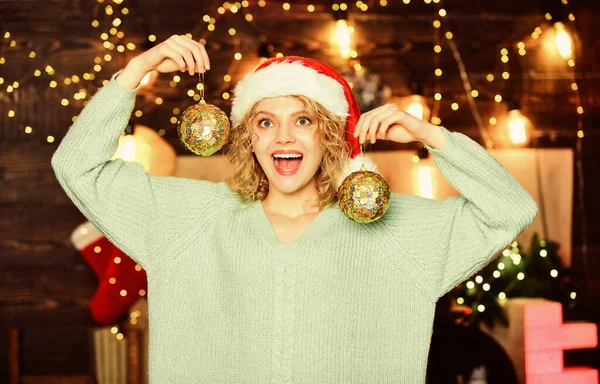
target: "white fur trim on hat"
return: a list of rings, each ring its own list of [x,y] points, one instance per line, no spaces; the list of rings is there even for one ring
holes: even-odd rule
[[[331,77],[320,73],[314,69],[305,66],[300,62],[285,62],[275,63],[246,75],[236,86],[234,90],[234,97],[231,112],[231,119],[234,125],[242,120],[246,114],[256,103],[265,98],[282,96],[299,95],[305,96],[315,101],[334,114],[345,119],[348,115],[349,106],[345,96],[343,86],[337,81]]]
[[[347,177],[354,172],[360,171],[364,161],[365,169],[368,171],[377,173],[377,165],[373,159],[367,155],[360,155],[360,154],[355,157],[345,161],[343,170],[337,179],[334,184],[337,190],[346,177]]]

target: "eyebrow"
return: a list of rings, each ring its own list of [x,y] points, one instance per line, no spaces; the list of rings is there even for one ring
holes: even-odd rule
[[[308,114],[308,113],[305,108],[292,113],[292,116],[302,114]],[[270,112],[263,110],[256,112],[257,115],[261,114],[265,114],[274,117],[276,117],[276,115]]]

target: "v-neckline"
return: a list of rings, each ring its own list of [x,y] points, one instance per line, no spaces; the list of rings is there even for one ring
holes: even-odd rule
[[[300,236],[293,240],[289,241],[283,241],[278,238],[275,230],[268,218],[264,209],[262,201],[255,201],[250,208],[253,214],[252,217],[258,219],[252,225],[256,226],[258,230],[261,239],[271,245],[278,246],[304,245],[313,241],[315,237],[322,233],[328,226],[332,225],[336,216],[341,212],[336,205],[329,206],[322,209],[301,234]]]

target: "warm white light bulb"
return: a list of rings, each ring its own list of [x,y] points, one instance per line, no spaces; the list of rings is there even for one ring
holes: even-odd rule
[[[396,99],[392,100],[392,103],[397,105],[401,109],[413,116],[424,121],[429,121],[431,113],[431,111],[427,104],[426,98],[419,94],[412,94],[412,95],[403,97]]]
[[[432,180],[431,167],[424,165],[426,166],[418,166],[418,173],[420,193],[421,197],[433,199],[433,189]]]
[[[525,144],[527,141],[526,120],[518,110],[513,110],[509,112],[508,130],[509,128],[509,136],[513,144]]]
[[[351,51],[350,45],[351,41],[350,34],[350,29],[349,31],[347,20],[343,19],[339,19],[341,20],[337,20],[337,29],[336,33],[338,44],[340,47],[340,52],[343,58],[349,58]]]
[[[125,161],[134,161],[136,152],[136,143],[133,135],[125,135],[123,137],[116,153],[115,152],[115,157],[119,158]]]
[[[416,102],[411,102],[407,107],[407,112],[412,115],[418,118],[419,119],[423,120],[424,116],[424,108],[422,103],[414,101]]]
[[[149,128],[141,127],[137,127],[135,133],[129,135],[125,134],[120,136],[118,147],[112,159],[120,158],[124,161],[133,161],[139,163],[146,171],[155,170],[157,165],[153,161],[153,156],[157,156],[156,155],[149,140],[151,140],[146,134],[149,130]]]
[[[562,22],[558,22],[554,24],[556,35],[556,42],[558,50],[560,54],[564,59],[568,59],[572,57],[572,43],[571,38],[565,27],[565,26]]]

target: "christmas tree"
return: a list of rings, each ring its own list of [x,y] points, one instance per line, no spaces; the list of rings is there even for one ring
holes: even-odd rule
[[[512,297],[538,297],[562,303],[564,309],[573,315],[577,305],[576,294],[572,281],[572,271],[564,266],[557,252],[559,248],[558,243],[538,239],[538,235],[534,233],[528,254],[521,249],[519,244],[515,241],[496,258],[476,274],[453,290],[452,295],[458,305],[465,307],[464,315],[458,321],[465,325],[477,325],[482,321],[492,329],[496,321],[508,326],[508,321],[502,308],[503,301]]]

